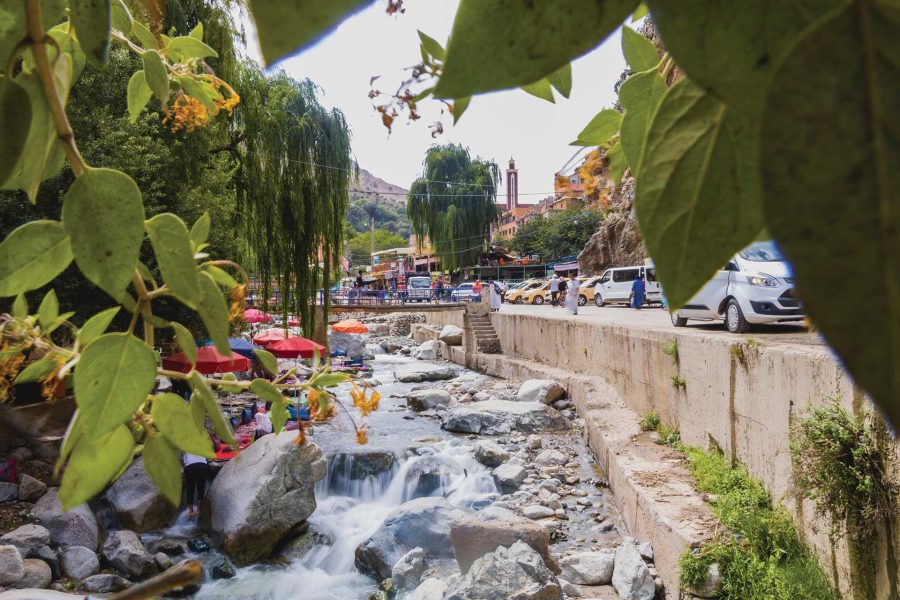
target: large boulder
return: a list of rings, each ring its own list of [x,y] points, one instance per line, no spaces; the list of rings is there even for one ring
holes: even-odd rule
[[[99,544],[99,530],[96,518],[90,508],[85,504],[80,505],[68,511],[63,511],[58,499],[56,489],[49,489],[32,508],[32,513],[39,522],[49,530],[51,542],[59,546],[83,546],[96,551]]]
[[[301,446],[295,445],[296,432],[283,432],[262,437],[226,464],[215,478],[209,490],[205,517],[220,548],[238,564],[245,564],[267,558],[281,539],[291,530],[310,516],[316,508],[314,485],[326,475],[327,463],[318,447],[310,442]]]
[[[453,379],[459,374],[454,366],[447,365],[419,364],[414,363],[400,366],[395,369],[395,376],[398,381],[405,383],[415,383]]]
[[[82,588],[86,591],[92,593],[107,593],[120,591],[129,587],[132,585],[130,581],[118,575],[106,573],[100,573],[86,578],[82,582]]]
[[[157,570],[155,559],[147,551],[135,532],[128,530],[120,530],[111,533],[106,539],[102,550],[104,558],[114,567],[128,576],[142,578],[155,574]]]
[[[510,600],[562,600],[563,596],[560,584],[553,573],[545,564],[540,555],[524,542],[518,541],[508,548],[502,546],[476,560],[466,574],[453,583],[445,592],[444,600],[495,600],[498,596],[498,590],[502,590],[502,598]]]
[[[441,357],[441,350],[439,342],[435,340],[428,340],[419,345],[419,347],[413,351],[413,356],[421,360],[435,360]]]
[[[462,329],[452,324],[445,325],[438,336],[439,341],[446,343],[449,346],[458,346],[462,345],[463,335],[464,333]]]
[[[412,392],[407,395],[406,399],[408,407],[417,412],[432,409],[439,405],[449,407],[453,402],[453,398],[450,393],[444,390],[428,388],[430,389],[417,390]]]
[[[502,510],[491,507],[482,511],[476,516],[460,518],[451,523],[450,536],[455,556],[461,572],[465,574],[476,560],[502,546],[510,546],[519,541],[526,543],[541,556],[545,564],[555,572],[560,571],[550,551],[550,535],[547,528],[527,519],[523,519],[510,511]]]
[[[29,557],[34,555],[38,549],[50,543],[50,533],[48,529],[40,525],[32,524],[25,524],[1,536],[0,537],[0,545],[10,545],[15,546],[23,557]]]
[[[341,351],[346,352],[348,357],[354,357],[373,358],[372,353],[366,347],[365,340],[362,335],[337,332],[328,333],[328,347],[330,351]]]
[[[510,459],[510,453],[497,443],[491,440],[480,440],[475,444],[474,455],[475,459],[481,464],[491,468],[499,466]]]
[[[493,435],[500,435],[515,431],[533,433],[549,430],[565,430],[569,422],[553,408],[537,402],[525,402],[502,400],[486,400],[453,407],[442,416],[442,426],[446,431]]]
[[[330,494],[357,496],[360,490],[360,486],[367,482],[384,481],[392,475],[397,464],[396,455],[390,450],[372,447],[367,445],[340,449],[328,455],[328,472],[326,484],[326,488]]]
[[[45,589],[52,583],[52,572],[50,566],[45,562],[39,559],[33,558],[27,558],[23,560],[23,577],[13,585],[18,588],[23,589]]]
[[[47,491],[47,485],[41,481],[27,474],[21,474],[19,479],[18,492],[18,496],[19,500],[27,502],[35,502]]]
[[[99,560],[96,554],[88,548],[80,546],[71,546],[63,550],[61,554],[61,562],[62,574],[71,579],[79,581],[97,573],[100,568]]]
[[[9,545],[0,545],[0,586],[12,584],[20,580],[24,575],[24,565],[22,557],[19,551],[16,547]]]
[[[531,379],[522,383],[517,393],[517,400],[525,402],[538,402],[549,405],[555,401],[565,397],[566,391],[560,384],[553,380],[547,379]]]
[[[119,479],[106,492],[105,497],[112,507],[120,524],[124,528],[139,532],[146,532],[166,528],[177,514],[178,508],[169,503],[150,478],[143,464],[143,458],[141,457],[133,462]]]
[[[502,493],[507,494],[515,492],[527,477],[527,471],[523,466],[506,463],[494,469],[492,475],[495,483]]]
[[[630,540],[625,540],[617,549],[615,553],[614,566],[612,577],[612,585],[620,597],[624,600],[652,600],[656,594],[654,579],[642,557],[636,544]]]
[[[391,577],[393,566],[406,554],[411,550],[418,547],[422,549],[426,558],[452,558],[453,550],[449,537],[450,525],[454,520],[464,516],[462,512],[451,505],[442,497],[426,497],[411,500],[397,507],[385,520],[372,536],[357,547],[355,554],[355,564],[360,571],[376,576],[379,580]]]
[[[579,552],[562,558],[559,562],[562,572],[562,578],[574,584],[594,586],[607,585],[611,582],[614,565],[614,555],[609,552]]]

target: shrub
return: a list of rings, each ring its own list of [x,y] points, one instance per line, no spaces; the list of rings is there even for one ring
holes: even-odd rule
[[[660,424],[660,417],[656,411],[651,411],[640,421],[640,427],[642,431],[655,431],[659,428]]]
[[[679,359],[679,353],[677,340],[675,338],[664,345],[663,349],[663,353],[671,358],[677,362]]]
[[[673,373],[670,377],[673,387],[677,389],[682,389],[686,388],[686,380],[682,378],[677,374]]]

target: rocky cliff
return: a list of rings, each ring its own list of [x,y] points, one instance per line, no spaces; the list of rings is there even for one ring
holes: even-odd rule
[[[634,189],[634,178],[627,174],[618,186],[610,186],[614,188],[608,193],[608,209],[597,230],[588,241],[578,256],[579,272],[584,275],[595,275],[611,267],[642,264],[646,255],[642,237],[638,229],[633,207]]]

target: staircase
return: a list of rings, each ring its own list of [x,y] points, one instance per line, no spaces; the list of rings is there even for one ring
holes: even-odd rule
[[[502,352],[500,341],[493,327],[488,313],[482,310],[469,310],[469,307],[480,307],[476,304],[468,304],[464,320],[464,330],[466,341],[466,353],[474,352],[495,354]]]

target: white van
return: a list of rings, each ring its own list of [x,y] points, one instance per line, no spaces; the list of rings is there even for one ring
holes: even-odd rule
[[[661,298],[661,288],[655,274],[655,268],[651,265],[634,266],[608,269],[602,275],[595,286],[594,302],[599,307],[613,303],[620,303],[631,304],[632,286],[634,280],[639,277],[645,281],[645,297],[644,302],[659,302]]]
[[[724,319],[727,329],[733,333],[745,333],[751,324],[800,321],[805,318],[799,299],[795,296],[793,275],[789,264],[772,241],[760,241],[752,244],[739,253],[681,308],[671,313],[672,324],[678,327],[686,326],[688,319],[709,320]]]
[[[432,296],[431,285],[431,278],[427,276],[412,276],[407,279],[408,300],[418,302],[429,302]]]

